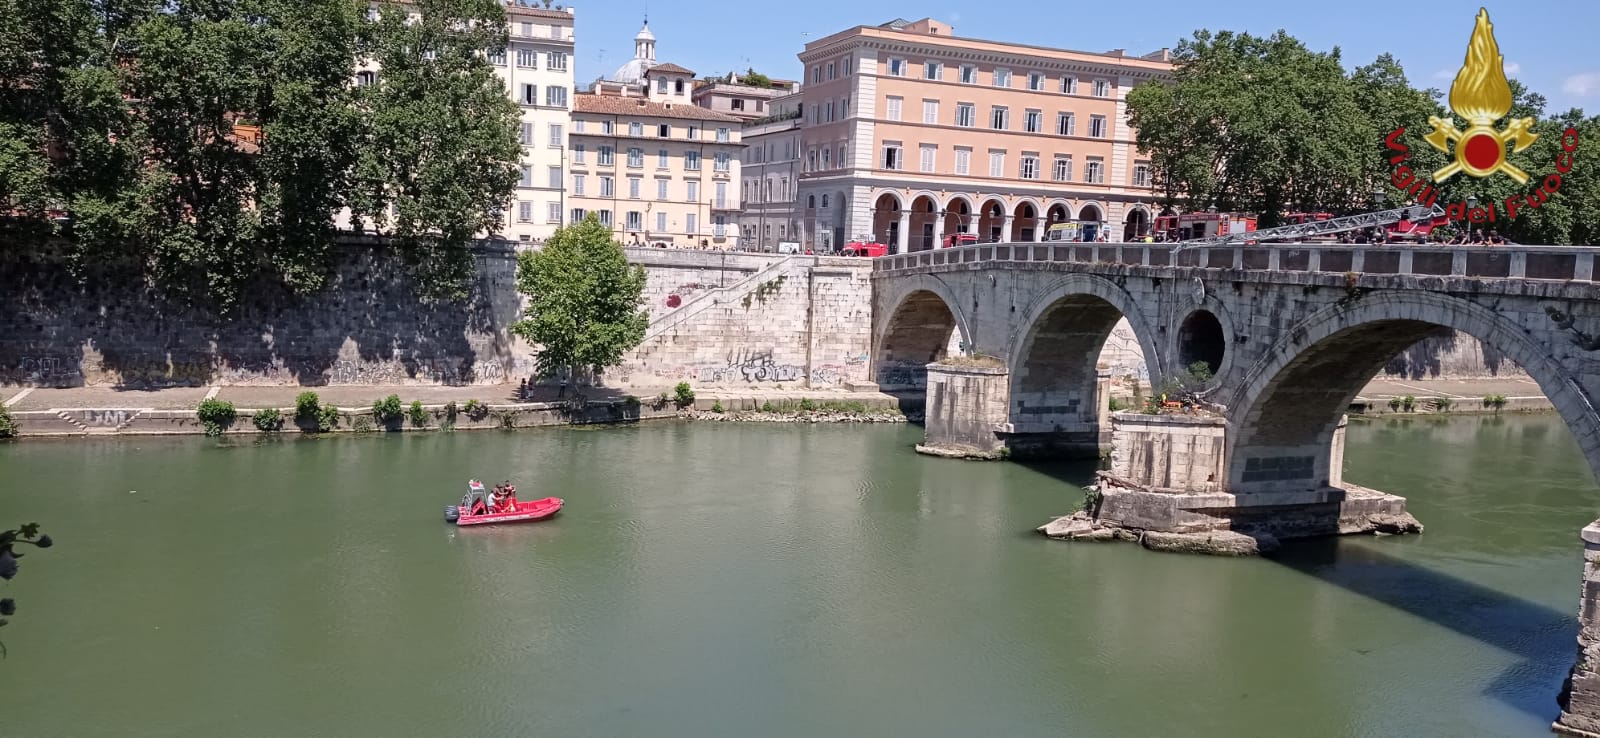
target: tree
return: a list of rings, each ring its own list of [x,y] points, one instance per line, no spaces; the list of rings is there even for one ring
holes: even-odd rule
[[[417,0],[413,5],[383,4],[377,18],[366,25],[362,50],[380,69],[376,83],[359,89],[358,102],[366,113],[366,129],[361,141],[353,212],[391,233],[409,264],[423,275],[424,298],[464,298],[475,266],[467,245],[478,231],[498,229],[503,208],[515,187],[520,150],[515,127],[521,111],[505,94],[504,84],[481,53],[486,49],[504,49],[509,37],[503,8],[497,0]],[[420,14],[414,23],[407,19],[411,9]]]
[[[41,549],[49,548],[54,544],[49,535],[40,535],[38,523],[27,523],[16,529],[0,531],[0,580],[11,581],[19,571],[19,559],[24,555],[16,552],[16,547],[22,545],[31,545]],[[0,628],[8,624],[7,618],[14,615],[16,611],[16,604],[14,598],[0,598]],[[4,645],[0,643],[0,656],[5,653]]]
[[[757,87],[768,88],[772,86],[772,81],[767,75],[757,72],[750,66],[745,73],[739,76],[740,83],[745,85]]]
[[[512,326],[513,333],[541,347],[536,359],[540,373],[549,376],[564,368],[576,377],[583,368],[596,372],[621,362],[623,354],[637,346],[643,339],[649,317],[640,307],[646,276],[642,266],[629,264],[620,243],[614,241],[609,230],[592,214],[579,223],[560,228],[541,250],[525,252],[518,255],[517,282],[519,291],[528,298],[523,318]]]

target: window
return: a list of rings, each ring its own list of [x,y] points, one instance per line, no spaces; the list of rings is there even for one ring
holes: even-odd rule
[[[882,160],[882,168],[888,170],[897,170],[902,168],[902,151],[901,147],[898,143],[886,142],[883,147]]]
[[[827,79],[831,81],[837,78],[836,70],[837,70],[835,62],[829,62],[827,65]]]
[[[1063,136],[1071,136],[1075,135],[1075,114],[1067,112],[1058,113],[1058,122],[1056,134]]]
[[[904,77],[906,73],[906,60],[899,58],[889,58],[888,63],[889,74],[892,76]]]
[[[665,149],[658,150],[658,160],[657,169],[665,169],[669,168],[669,160],[670,158],[669,151]]]
[[[657,128],[657,136],[660,138],[669,138],[670,136],[671,128],[669,124],[659,124]]]
[[[638,122],[629,122],[628,135],[634,137],[643,137],[643,130],[642,123]]]
[[[583,196],[585,193],[585,189],[586,175],[582,174],[573,174],[573,194],[577,196]]]
[[[638,168],[643,167],[643,162],[644,156],[642,148],[634,147],[630,147],[627,152],[627,166],[630,168]]]
[[[961,175],[966,175],[970,173],[970,166],[971,148],[955,148],[955,162],[954,169],[956,174]]]
[[[822,82],[821,73],[821,66],[812,67],[812,80],[813,84]]]
[[[731,140],[730,133],[730,129],[726,127],[719,127],[716,132],[716,141],[719,143],[729,143]]]
[[[563,146],[565,140],[564,135],[564,126],[561,124],[549,124],[548,128],[549,140],[549,146],[556,148]]]
[[[612,227],[613,223],[612,211],[608,210],[600,210],[595,212],[600,223],[608,228]]]
[[[641,199],[642,183],[642,179],[635,177],[628,178],[628,195],[629,199]]]
[[[568,55],[564,52],[548,52],[546,55],[546,66],[549,71],[566,71],[568,66]]]
[[[656,90],[658,94],[666,94],[669,90],[667,78],[661,77],[656,79]],[[646,82],[646,86],[648,86],[648,82]]]
[[[489,62],[494,65],[499,65],[503,66],[506,62],[506,52],[504,48],[487,51],[486,55]]]
[[[1084,171],[1084,182],[1091,183],[1100,184],[1104,182],[1104,167],[1102,159],[1098,157],[1091,157],[1086,160]]]
[[[940,80],[942,77],[942,64],[938,62],[926,62],[924,65],[924,78],[928,80]]]
[[[522,22],[520,25],[520,35],[524,37],[531,37],[533,33],[532,29],[534,25],[530,22]]]
[[[1037,154],[1030,154],[1026,153],[1021,156],[1020,161],[1019,173],[1021,178],[1027,180],[1034,180],[1039,178],[1039,159]]]
[[[584,220],[586,213],[584,209],[580,208],[575,208],[570,211],[570,222],[576,223]]]
[[[688,151],[684,153],[684,169],[691,171],[697,171],[701,169],[700,160],[700,152],[694,151]]]
[[[826,170],[832,168],[831,156],[832,148],[824,148],[822,151],[822,169]]]
[[[601,129],[601,134],[606,135],[612,135],[614,131],[613,121],[605,120],[600,121]]]
[[[1105,138],[1107,135],[1107,121],[1104,115],[1091,115],[1089,135],[1095,138]]]
[[[533,211],[533,203],[528,201],[520,201],[518,204],[518,222],[531,222]]]
[[[1009,69],[1001,68],[996,68],[993,74],[993,85],[997,87],[1011,87],[1011,73]]]
[[[686,200],[692,202],[699,202],[699,181],[688,181],[686,184]]]
[[[1005,168],[1005,152],[1001,151],[990,151],[990,159],[989,176],[997,178],[1004,176]]]
[[[674,79],[674,93],[681,96],[684,92],[685,87],[685,82],[681,79]]]
[[[920,160],[920,171],[926,173],[931,173],[935,171],[936,161],[936,146],[931,144],[922,144],[919,146]]]
[[[714,207],[720,208],[724,208],[728,207],[727,190],[727,182],[723,181],[715,182],[714,199]]]
[[[1028,90],[1039,91],[1044,90],[1044,75],[1041,73],[1033,72],[1028,74]]]
[[[533,124],[530,122],[523,122],[520,127],[520,133],[519,140],[522,145],[531,145],[533,137]]]
[[[893,96],[889,96],[886,102],[886,111],[885,118],[889,121],[901,121],[902,98]]]
[[[1075,77],[1067,76],[1063,76],[1060,85],[1060,91],[1064,94],[1077,94],[1077,81]]]
[[[846,76],[850,75],[852,71],[852,59],[847,57],[843,60],[842,67],[843,69],[842,74]]]
[[[1110,97],[1110,90],[1109,81],[1096,79],[1093,84],[1093,95],[1096,97]]]
[[[668,198],[668,194],[669,180],[665,179],[657,179],[657,186],[656,199],[659,201],[666,201]]]
[[[991,127],[996,130],[1007,130],[1009,125],[1009,111],[1007,107],[1003,106],[992,106]]]
[[[546,88],[546,105],[553,107],[567,107],[567,88],[563,86],[552,86]]]
[[[580,119],[573,122],[574,128],[574,132],[580,134],[585,132],[585,121]]]
[[[603,175],[599,177],[600,189],[599,197],[609,198],[614,196],[614,181],[613,177]]]
[[[519,49],[516,53],[516,66],[524,68],[536,68],[536,52],[530,49]]]
[[[664,232],[668,229],[666,212],[657,212],[656,215],[655,230],[659,232]]]
[[[571,148],[572,160],[574,164],[584,164],[586,159],[585,144],[576,144]]]
[[[1062,182],[1070,181],[1072,176],[1072,159],[1068,156],[1056,156],[1054,160],[1052,177],[1053,181]]]
[[[626,215],[625,228],[630,231],[638,231],[643,229],[643,215],[638,211],[628,211]]]
[[[523,164],[520,168],[520,172],[519,187],[532,187],[532,166]]]
[[[714,220],[713,231],[713,236],[718,237],[725,236],[726,230],[726,216],[718,214],[713,216]]]
[[[975,127],[975,105],[972,103],[958,103],[956,111],[956,125],[963,127]]]
[[[1031,133],[1038,133],[1042,131],[1042,111],[1036,110],[1027,110],[1025,114],[1025,131]]]
[[[687,127],[686,137],[692,140],[698,140],[700,130],[697,126],[691,125]]]
[[[561,204],[558,202],[547,203],[547,223],[556,224],[561,224]]]
[[[561,167],[557,166],[548,166],[547,178],[548,188],[560,190],[563,186],[563,171]]]
[[[532,84],[522,84],[521,89],[522,93],[520,98],[520,102],[525,105],[533,105],[537,104],[537,87]]]
[[[1151,185],[1151,172],[1149,163],[1145,162],[1135,163],[1133,178],[1133,185],[1140,187],[1147,187]]]
[[[924,110],[923,119],[924,124],[938,124],[939,101],[935,100],[923,100],[923,106]]]
[[[720,152],[715,154],[714,167],[714,171],[719,172],[726,172],[730,171],[730,167],[731,155],[727,152]]]
[[[824,120],[827,122],[833,122],[835,119],[835,101],[830,99],[825,104],[825,109]]]
[[[698,219],[696,213],[689,213],[685,215],[685,231],[690,234],[694,234],[698,233]]]
[[[845,145],[841,145],[838,150],[838,155],[836,161],[839,167],[844,168],[847,162],[847,148]]]
[[[971,65],[962,65],[960,68],[960,82],[967,84],[977,84],[977,70],[975,66]]]

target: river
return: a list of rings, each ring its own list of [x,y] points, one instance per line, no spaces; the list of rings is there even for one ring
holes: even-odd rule
[[[0,521],[39,520],[58,545],[28,557],[6,593],[19,599],[0,666],[0,735],[33,738],[388,736],[694,737],[985,736],[1520,736],[1545,734],[1574,651],[1581,558],[1578,530],[1595,517],[1600,494],[1573,440],[1556,416],[1511,416],[1351,423],[1347,479],[1406,496],[1428,530],[1422,537],[1349,539],[1292,545],[1276,559],[1233,560],[1150,553],[1128,544],[1071,544],[1043,539],[1032,528],[1076,507],[1092,466],[954,462],[914,455],[918,427],[658,423],[631,427],[267,440],[135,439],[0,444]],[[471,475],[565,496],[569,507],[554,521],[518,527],[456,530],[440,517]]]

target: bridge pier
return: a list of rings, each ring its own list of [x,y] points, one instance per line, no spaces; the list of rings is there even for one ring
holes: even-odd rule
[[[1128,537],[1160,550],[1237,555],[1262,553],[1276,548],[1280,540],[1331,535],[1420,532],[1422,528],[1405,510],[1406,499],[1344,482],[1338,470],[1342,465],[1345,421],[1338,423],[1329,452],[1330,473],[1323,483],[1305,488],[1250,491],[1231,489],[1228,483],[1227,420],[1219,416],[1118,413],[1112,419],[1114,437],[1110,469],[1097,474],[1096,499],[1091,509],[1047,524],[1041,531],[1058,539]],[[1299,476],[1300,469],[1265,470],[1259,476]]]
[[[925,442],[916,448],[921,453],[947,457],[977,459],[1022,458],[1099,458],[1111,448],[1111,431],[1108,408],[1111,373],[1100,372],[1093,398],[1054,396],[1031,396],[1020,400],[1013,391],[1011,375],[998,360],[974,357],[963,357],[926,365]]]
[[[1581,538],[1584,545],[1584,567],[1580,597],[1577,659],[1558,699],[1562,712],[1552,728],[1557,733],[1588,738],[1600,738],[1600,521],[1595,521],[1582,529]]]

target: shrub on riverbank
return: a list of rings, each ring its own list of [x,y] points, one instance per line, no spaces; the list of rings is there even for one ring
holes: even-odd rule
[[[6,408],[0,404],[0,439],[11,438],[17,435],[18,428],[16,423]]]
[[[316,418],[318,431],[326,433],[331,431],[338,426],[340,415],[338,407],[331,405],[321,407]]]
[[[277,408],[265,408],[257,410],[253,417],[253,424],[259,430],[265,432],[275,432],[281,428],[283,421],[282,413]]]
[[[693,404],[696,396],[688,382],[679,382],[674,389],[674,398],[676,403],[680,408],[689,406]]]
[[[408,414],[413,426],[421,427],[426,424],[427,414],[420,400],[414,400],[411,404],[409,408]]]
[[[372,417],[375,422],[386,426],[398,421],[403,417],[403,405],[398,395],[392,394],[387,397],[374,402],[372,412]]]
[[[220,436],[228,426],[232,424],[236,418],[236,411],[234,406],[231,402],[214,398],[207,398],[200,403],[197,410],[197,414],[208,436]]]

